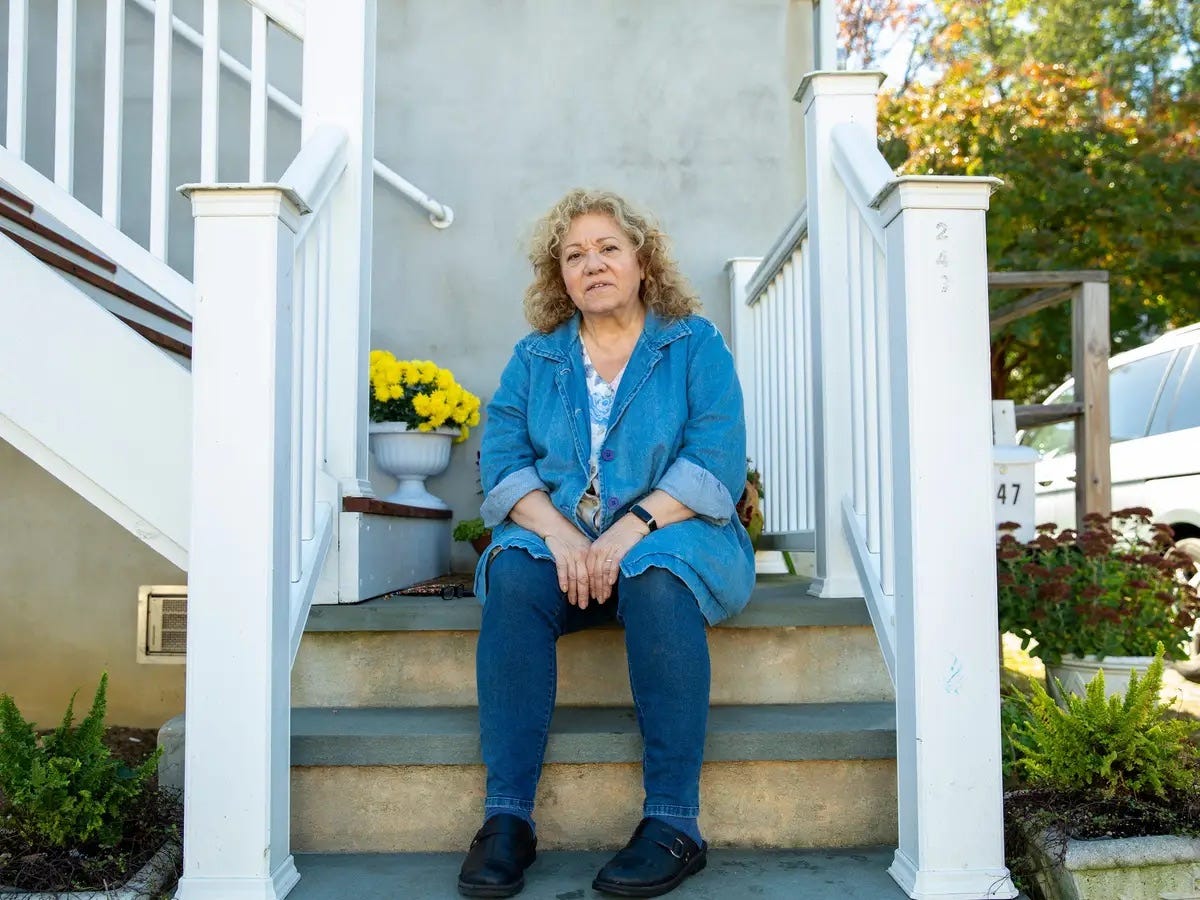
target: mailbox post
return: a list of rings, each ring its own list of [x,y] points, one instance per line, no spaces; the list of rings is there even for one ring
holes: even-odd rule
[[[1020,541],[1031,541],[1035,534],[1035,466],[1040,456],[1034,448],[1016,445],[1015,411],[1013,401],[993,401],[993,503],[996,524],[1015,521],[1020,526],[1013,534]]]

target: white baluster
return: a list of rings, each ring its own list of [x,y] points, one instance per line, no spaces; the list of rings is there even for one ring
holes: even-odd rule
[[[771,378],[767,358],[767,340],[764,310],[765,301],[765,291],[758,295],[752,308],[755,346],[754,356],[756,405],[759,411],[757,418],[755,443],[757,448],[758,456],[753,461],[766,481],[769,465],[768,420],[772,415],[767,396],[767,386]],[[768,528],[766,522],[770,514],[769,504],[764,504],[764,529]],[[769,480],[766,485],[771,490]]]
[[[326,467],[328,453],[326,441],[329,352],[329,309],[331,301],[331,234],[332,216],[327,207],[321,211],[318,224],[319,272],[317,359],[316,382],[318,386],[315,441],[317,465],[322,469]]]
[[[169,222],[171,122],[172,70],[172,28],[173,0],[158,0],[155,8],[154,25],[154,52],[152,103],[149,252],[165,261],[167,254]]]
[[[805,427],[805,472],[807,503],[805,522],[805,529],[816,529],[816,511],[817,483],[815,471],[816,463],[816,435],[814,397],[815,383],[813,339],[814,329],[814,305],[811,290],[812,281],[810,245],[806,237],[800,248],[801,278],[801,290],[803,298],[804,375],[804,404],[806,412]]]
[[[58,0],[57,17],[57,62],[55,104],[54,182],[70,194],[73,190],[73,164],[74,142],[76,56],[76,0]]]
[[[785,424],[785,468],[787,484],[786,494],[781,497],[784,516],[783,529],[787,532],[798,531],[797,501],[803,462],[800,449],[804,437],[796,428],[800,419],[797,400],[797,361],[800,350],[796,338],[796,325],[794,284],[791,259],[781,268],[782,339],[785,357],[784,367],[778,375],[783,381],[784,397],[783,416]]]
[[[769,483],[776,485],[775,491],[786,491],[786,466],[784,454],[784,444],[787,425],[783,420],[781,373],[783,359],[782,346],[783,336],[779,321],[779,314],[781,307],[780,280],[777,274],[766,288],[767,299],[764,308],[766,332],[768,336],[768,361],[767,402],[769,430],[768,435]],[[765,507],[769,531],[776,533],[784,531],[784,517],[781,503],[776,502]]]
[[[794,438],[797,452],[794,531],[804,531],[812,527],[808,512],[811,491],[809,450],[810,436],[809,407],[807,397],[809,391],[806,340],[806,315],[803,259],[801,250],[797,248],[793,252],[787,268],[787,276],[791,286],[793,320],[790,331],[794,351],[791,375],[795,388],[794,411]]]
[[[123,101],[125,6],[124,0],[107,0],[106,9],[105,44],[104,109],[102,164],[101,215],[104,219],[115,227],[120,227],[121,169],[121,153],[123,134]]]
[[[204,0],[203,21],[201,127],[201,183],[218,183],[219,134],[220,52],[220,0]]]
[[[262,183],[265,179],[267,111],[267,18],[260,8],[256,7],[252,11],[250,104],[249,177],[250,183]]]
[[[895,592],[895,531],[894,472],[892,444],[892,393],[889,388],[893,375],[890,359],[891,346],[886,258],[883,249],[876,247],[872,255],[872,266],[874,309],[876,332],[877,405],[879,450],[880,492],[879,504],[880,532],[880,576],[883,593],[891,597]]]
[[[865,514],[865,474],[866,466],[864,429],[863,336],[861,289],[861,268],[859,230],[859,215],[854,205],[843,190],[842,195],[846,205],[844,214],[846,223],[845,250],[847,257],[849,320],[850,325],[849,348],[851,387],[853,480],[852,485],[853,510],[860,516]]]
[[[292,300],[290,312],[291,342],[291,395],[292,401],[290,423],[290,468],[289,473],[291,485],[289,515],[290,582],[299,582],[302,572],[302,484],[304,398],[301,386],[303,382],[303,348],[307,338],[304,333],[305,317],[303,311],[307,269],[304,259],[307,242],[299,242],[293,251]]]
[[[316,444],[318,326],[318,310],[321,288],[319,260],[320,248],[320,233],[314,224],[305,239],[304,262],[302,373],[301,387],[303,419],[301,439],[301,540],[312,540],[315,533]]]
[[[753,320],[755,315],[754,308],[747,303],[746,288],[761,259],[736,258],[728,261],[726,267],[730,288],[731,332],[731,346],[742,391],[747,440],[747,455],[757,464],[761,461],[756,440],[757,403]]]
[[[22,160],[25,154],[25,126],[26,90],[28,71],[28,0],[9,0],[7,97],[6,102],[6,130],[5,147]]]
[[[863,335],[864,449],[866,488],[866,536],[868,550],[877,554],[880,549],[880,468],[878,419],[879,385],[877,368],[877,323],[875,313],[875,241],[871,229],[859,228],[858,240],[860,245],[859,262],[860,266],[859,295]]]

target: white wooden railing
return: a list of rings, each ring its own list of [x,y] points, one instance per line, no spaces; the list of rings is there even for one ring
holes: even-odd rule
[[[732,303],[733,342],[746,410],[748,456],[762,474],[769,500],[764,505],[764,533],[774,548],[811,551],[815,508],[812,433],[807,413],[812,407],[811,303],[807,286],[808,220],[805,206],[763,259],[735,259],[728,265]]]
[[[184,869],[178,899],[282,898],[299,879],[289,848],[290,672],[311,602],[337,602],[339,571],[337,551],[341,496],[362,494],[366,483],[366,396],[362,377],[369,351],[375,31],[373,0],[309,3],[305,12],[302,148],[278,183],[198,184],[186,187],[195,218],[194,437],[185,760]],[[265,80],[254,89],[265,99]]]
[[[198,158],[200,167],[183,178],[211,184],[220,180],[262,183],[267,175],[268,143],[280,138],[268,132],[268,99],[299,119],[300,105],[268,82],[268,32],[274,29],[303,41],[306,9],[298,0],[245,0],[249,8],[249,62],[245,65],[219,45],[219,35],[231,27],[222,20],[219,0],[203,0],[203,23],[199,32],[174,14],[173,0],[133,0],[153,18],[149,161],[140,184],[125,183],[131,146],[142,142],[126,134],[123,87],[130,42],[126,35],[127,0],[104,0],[102,23],[99,4],[80,4],[78,0],[56,0],[54,60],[32,59],[29,25],[31,0],[9,0],[6,64],[6,113],[0,151],[0,177],[186,314],[193,311],[185,257],[174,258],[182,243],[171,241],[171,207],[182,158]],[[98,146],[79,141],[76,91],[80,76],[76,48],[81,19],[84,27],[103,27],[103,125]],[[173,129],[183,110],[174,87],[173,49],[176,35],[201,50],[201,99],[199,146],[173,147]],[[228,158],[218,167],[219,147],[228,155],[232,144],[219,128],[220,81],[223,68],[249,83],[250,113],[239,139],[248,159],[245,170],[230,172]],[[52,77],[54,88],[52,159],[31,157],[29,128],[40,119],[31,119],[31,83],[42,74]],[[436,228],[449,227],[454,212],[372,157],[374,175],[425,209]],[[97,154],[100,176],[98,198],[89,183],[77,184],[76,169],[97,162],[79,155]],[[175,227],[191,228],[190,220],[181,220],[176,209]],[[190,237],[180,234],[183,247]]]
[[[890,873],[911,898],[1011,898],[1017,895],[1004,865],[993,515],[991,505],[991,439],[985,215],[995,178],[894,177],[876,146],[876,93],[880,77],[874,73],[831,73],[808,75],[797,94],[806,118],[807,207],[761,263],[732,260],[734,343],[750,418],[750,445],[762,458],[770,504],[784,506],[769,527],[781,530],[800,522],[813,528],[817,571],[810,590],[820,596],[865,599],[896,691],[899,844]],[[811,497],[809,520],[790,518]]]

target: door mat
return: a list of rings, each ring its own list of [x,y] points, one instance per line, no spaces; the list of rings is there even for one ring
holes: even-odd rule
[[[427,580],[385,595],[387,597],[416,596],[432,596],[447,600],[463,597],[474,597],[473,587],[475,575],[467,573],[451,573]]]

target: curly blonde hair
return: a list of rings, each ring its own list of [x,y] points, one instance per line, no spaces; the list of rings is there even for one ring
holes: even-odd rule
[[[535,276],[526,290],[524,300],[525,317],[535,330],[547,334],[574,315],[576,307],[567,293],[560,267],[561,244],[574,219],[584,214],[597,213],[610,215],[635,247],[638,260],[646,273],[640,289],[640,298],[647,308],[666,318],[680,318],[699,311],[699,301],[670,253],[669,240],[650,217],[637,210],[623,198],[613,192],[578,188],[570,191],[535,225],[529,257]]]

